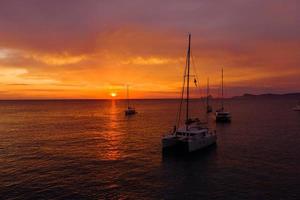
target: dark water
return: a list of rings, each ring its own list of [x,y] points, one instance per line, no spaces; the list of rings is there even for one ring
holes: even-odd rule
[[[216,125],[213,121],[213,116],[208,117],[210,126],[217,129],[218,137],[218,146],[190,156],[162,156],[160,141],[161,135],[172,129],[179,101],[169,100],[141,100],[133,102],[139,113],[135,116],[125,117],[123,113],[124,101],[0,101],[0,199],[300,199],[300,113],[290,110],[296,103],[296,99],[277,99],[243,100],[227,100],[226,107],[232,112],[233,118],[232,124]],[[194,102],[194,114],[199,112],[197,107],[202,104]],[[206,120],[206,116],[202,116],[202,120]]]

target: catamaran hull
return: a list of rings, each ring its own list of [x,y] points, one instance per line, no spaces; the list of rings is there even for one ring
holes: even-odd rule
[[[216,144],[217,138],[216,134],[205,140],[181,140],[175,137],[173,138],[164,138],[162,139],[162,143],[163,151],[168,151],[173,150],[183,152],[192,152],[200,150],[210,146]]]
[[[192,152],[200,150],[210,146],[216,144],[217,136],[212,136],[212,137],[207,139],[207,140],[202,141],[196,140],[189,140],[185,142],[187,147],[186,148],[188,152]]]
[[[168,137],[164,137],[162,140],[162,145],[163,149],[166,149],[173,148],[179,144],[179,141],[176,136],[166,136]]]

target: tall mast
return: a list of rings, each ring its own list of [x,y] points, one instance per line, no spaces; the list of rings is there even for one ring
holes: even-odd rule
[[[223,97],[223,67],[222,69],[222,112],[224,110],[224,106]]]
[[[188,66],[187,75],[187,96],[186,111],[186,123],[187,123],[189,119],[189,82],[190,66],[190,51],[191,39],[191,35],[189,32],[189,39],[188,37],[189,42],[188,44],[187,59],[187,68]],[[186,124],[186,130],[188,130],[188,125]]]
[[[208,111],[209,101],[209,78],[207,78],[207,109]]]
[[[127,106],[129,109],[129,86],[127,84]]]

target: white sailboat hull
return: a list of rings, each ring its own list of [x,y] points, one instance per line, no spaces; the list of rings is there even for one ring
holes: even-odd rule
[[[209,130],[205,128],[200,128],[196,126],[192,127],[190,127],[190,130],[186,130],[185,128],[177,130],[176,133],[171,134],[167,135],[162,138],[162,144],[163,150],[171,149],[176,150],[187,152],[193,152],[207,147],[216,143],[217,139],[217,136],[215,132],[209,132]]]
[[[219,111],[217,111],[215,115],[216,115],[216,122],[230,122],[231,120],[231,116],[229,112]]]
[[[187,147],[189,152],[192,152],[203,149],[216,143],[217,137],[216,135],[213,135],[209,137],[204,140],[188,140],[187,143]]]
[[[210,146],[216,143],[217,139],[217,136],[215,135],[208,136],[204,138],[198,139],[192,138],[194,139],[184,138],[179,138],[175,136],[171,135],[173,136],[167,136],[162,139],[162,145],[164,150],[170,149],[181,150],[187,152],[192,152],[200,150]]]

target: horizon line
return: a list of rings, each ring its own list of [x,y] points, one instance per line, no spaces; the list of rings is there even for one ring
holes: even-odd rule
[[[54,100],[52,101],[67,100],[128,100],[125,98],[18,98],[13,98],[11,99],[0,99],[0,101],[44,101],[49,101]],[[225,99],[231,99],[239,97],[243,97],[247,95],[252,96],[272,95],[277,95],[281,96],[288,95],[300,95],[300,92],[293,92],[291,93],[263,93],[257,94],[245,93],[241,95],[228,97],[223,97]],[[159,98],[132,98],[129,100],[173,100],[182,99],[178,97],[169,98],[171,97],[166,98],[163,97]],[[203,96],[199,98],[189,98],[193,100],[198,99],[205,99],[206,97],[207,96]],[[222,97],[213,97],[210,99],[221,99]]]

